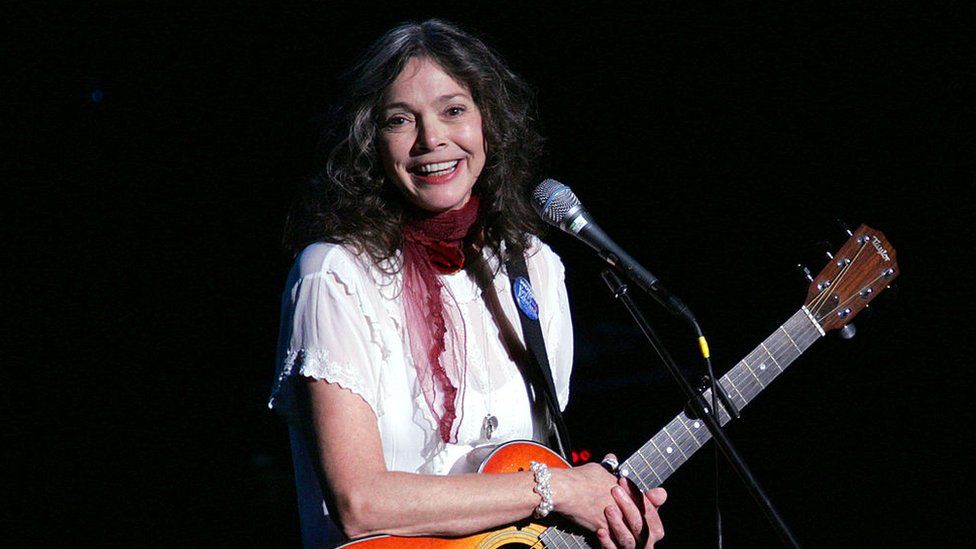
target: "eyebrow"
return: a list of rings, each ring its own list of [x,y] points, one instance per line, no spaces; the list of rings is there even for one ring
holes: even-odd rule
[[[456,93],[454,94],[446,94],[439,97],[435,100],[438,103],[445,103],[460,97],[471,100],[472,99],[470,95],[466,93]],[[402,108],[410,110],[412,106],[405,102],[395,102],[393,103],[386,104],[381,108],[384,110],[388,110],[398,108]]]

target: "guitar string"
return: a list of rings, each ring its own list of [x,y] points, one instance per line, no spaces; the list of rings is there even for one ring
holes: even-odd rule
[[[657,482],[648,482],[647,473],[651,472],[660,480],[661,476],[656,473],[662,463],[667,465],[673,471],[684,462],[683,458],[677,465],[660,451],[660,446],[656,443],[655,439],[651,439],[650,444],[645,445],[634,457],[640,457],[645,463],[645,467],[635,460],[631,460],[631,466],[645,484],[656,486]],[[675,440],[676,444],[688,448],[692,453],[698,450],[711,436],[703,431],[692,431],[687,420],[683,416],[679,416],[668,425],[662,432],[668,433]],[[652,444],[657,451],[649,462],[645,453]],[[699,422],[696,429],[702,427]],[[727,416],[721,419],[727,421]],[[684,429],[678,430],[678,426]]]
[[[748,399],[740,392],[744,405],[749,403],[775,376],[769,378],[766,384],[753,380],[754,373],[749,363],[759,361],[760,350],[764,346],[760,345],[744,359],[736,364],[743,364],[744,368],[738,370],[734,368],[719,380],[724,380],[734,388],[738,387],[751,395]],[[688,425],[685,415],[681,414],[677,417],[662,430],[675,440],[676,444],[686,447],[693,453],[706,443],[712,436],[706,431],[697,431],[701,436],[695,434]],[[644,454],[650,445],[657,447],[654,437],[634,455],[645,462],[644,466],[632,458],[628,458],[627,462],[632,471],[646,478],[648,470],[660,479],[661,475],[656,474],[662,464],[667,464],[670,469],[675,470],[674,460],[668,459],[659,447],[648,462],[648,457]],[[808,319],[795,334],[797,340],[807,348],[819,337],[819,333]],[[793,347],[796,356],[791,359],[790,364],[801,352],[794,347],[794,342],[781,341],[782,345],[772,345],[767,350],[770,355],[784,356],[783,350]],[[724,423],[728,421],[728,415],[720,409],[720,419]],[[676,434],[668,432],[678,427],[684,427]],[[655,483],[641,479],[649,486]],[[789,320],[796,320],[799,314],[797,314]],[[680,466],[685,460],[684,458],[676,465]],[[780,373],[785,369],[778,367]],[[768,340],[778,334],[774,333]],[[695,441],[689,444],[691,440]]]
[[[864,289],[872,287],[878,281],[885,277],[885,274],[881,274],[872,281],[866,286],[862,287],[860,291],[856,293],[847,298],[844,302],[839,303],[837,307],[826,313],[822,318],[827,318],[825,317],[830,316],[842,308],[849,304],[859,296],[861,291],[865,290]]]
[[[830,287],[829,285],[825,285],[824,287],[820,288],[820,291],[815,297],[807,306],[811,311],[815,311],[820,305],[820,301],[825,299],[829,293]]]
[[[558,547],[570,548],[569,542],[565,540],[567,536],[572,540],[577,548],[587,548],[589,546],[583,537],[575,534],[565,532],[555,527],[550,527],[540,535],[538,543],[544,543],[549,544],[549,539],[544,540],[543,537],[551,538],[551,541],[556,542],[549,547],[557,547],[556,543],[562,544]],[[556,538],[548,535],[551,532],[555,532]]]
[[[656,472],[662,464],[666,464],[673,472],[711,438],[710,432],[704,431],[701,439],[691,431],[684,419],[683,414],[677,417],[661,431],[668,435],[681,452],[683,447],[689,448],[690,453],[684,456],[680,463],[676,466],[659,450],[649,463],[643,452],[644,446],[634,454],[640,457],[647,465],[641,466],[638,462],[628,465],[632,471],[638,474],[638,478],[633,480],[640,481],[648,487],[658,484],[645,481],[648,472],[653,473],[656,477],[661,478]],[[787,331],[787,341],[781,341],[782,345],[778,346],[772,346],[772,350],[762,344],[737,364],[743,364],[744,368],[739,370],[733,369],[720,379],[724,379],[735,388],[747,385],[746,391],[752,394],[748,399],[740,392],[744,405],[749,403],[758,392],[753,390],[757,385],[760,389],[766,386],[760,382],[753,382],[750,376],[755,376],[749,364],[749,360],[755,361],[759,357],[753,357],[763,347],[772,359],[773,354],[782,355],[784,350],[793,346],[797,354],[790,363],[803,352],[796,347],[796,342],[790,339]],[[810,321],[803,314],[804,323],[798,332],[794,334],[804,346],[804,350],[819,338],[819,333]],[[550,536],[553,542],[560,543],[562,547],[569,547],[565,542],[564,534],[560,529],[550,528],[558,537]],[[673,424],[681,424],[686,430],[677,434],[670,433],[671,428],[678,426]],[[720,421],[727,422],[729,417],[720,410]],[[800,316],[799,313],[793,316],[781,328]],[[657,447],[653,437],[645,446],[652,444]],[[740,374],[737,382],[731,379],[736,374]],[[694,440],[695,447],[691,447],[688,440]],[[786,370],[781,367],[777,367],[781,373]],[[778,334],[774,332],[767,341]],[[809,341],[804,341],[811,336],[814,337]],[[750,370],[750,374],[746,374],[744,370]],[[766,385],[775,378],[771,377]],[[631,462],[633,458],[628,458],[627,462]],[[555,543],[551,546],[556,547]]]
[[[859,242],[859,246],[853,258],[848,261],[841,269],[836,277],[831,283],[832,287],[841,283],[845,275],[851,270],[866,247],[866,240]],[[825,303],[821,303],[816,305],[817,308],[822,307]],[[824,297],[830,292],[826,292],[820,297]],[[859,240],[863,236],[858,236]],[[824,289],[829,291],[829,287]]]
[[[683,415],[676,418],[664,430],[672,430],[679,426],[684,427],[684,430],[681,435],[677,437],[680,444],[688,445],[689,439],[693,439],[695,448],[688,446],[692,453],[698,449],[711,438],[710,434],[706,431],[698,431],[702,436],[695,435],[688,426],[688,424]],[[642,467],[639,463],[634,463],[631,465],[632,469],[643,477],[646,477],[647,470],[650,468],[656,477],[661,478],[655,471],[659,469],[661,464],[667,464],[670,469],[675,470],[676,468],[675,464],[664,455],[659,448],[656,456],[652,458],[652,463],[649,464],[649,467]],[[751,382],[748,377],[741,372],[736,372],[743,375],[739,380],[741,384],[744,378],[753,389],[757,384]],[[646,462],[647,462],[647,458],[644,454],[644,450],[648,449],[646,444],[636,455]],[[808,335],[814,335],[813,341],[819,336],[815,330],[807,329]],[[720,417],[723,421],[723,423],[728,421],[728,415],[720,412]],[[647,480],[641,479],[649,486],[656,485],[656,483],[645,481]],[[813,342],[811,341],[802,343],[808,347]],[[657,447],[656,442],[655,444],[653,438],[650,443]],[[783,349],[776,349],[777,354]],[[680,466],[684,460],[676,465]],[[747,363],[745,367],[749,367]],[[731,381],[729,378],[727,381]],[[800,337],[798,332],[798,337]]]
[[[756,372],[733,368],[722,378],[732,386],[740,395],[744,404],[751,400],[752,394],[747,398],[743,395],[743,391],[752,393],[752,390],[745,390],[754,388],[758,383],[751,381]],[[756,362],[759,357],[757,355],[761,354],[759,350],[762,346],[755,349],[738,364],[746,363],[747,367],[749,362]],[[782,355],[784,349],[794,346],[792,342],[787,346],[784,340],[783,345],[767,347],[771,353],[778,355]],[[798,332],[796,336],[803,341],[803,332]],[[804,329],[809,335],[813,335],[815,331],[808,329]]]
[[[849,270],[854,266],[867,244],[867,240],[859,240],[865,235],[858,235],[858,241],[859,247],[854,255],[854,258],[847,262],[841,269],[835,278],[832,284],[835,286],[841,282]]]
[[[862,241],[860,240],[864,235],[857,235],[859,247],[853,258],[844,265],[831,283],[833,285],[839,284],[842,279],[848,270],[852,268],[857,259],[865,248],[867,240]],[[829,292],[830,287],[826,287],[824,293],[821,294],[821,298],[830,293]],[[822,303],[815,306],[819,307],[823,305]]]
[[[803,324],[801,330],[793,334],[798,338],[796,342],[789,337],[789,332],[784,329],[791,321],[796,320],[799,315],[795,315],[781,327],[789,340],[789,345],[785,340],[773,338],[779,334],[775,333],[758,347],[744,359],[740,362],[745,367],[741,369],[732,368],[720,381],[724,381],[723,385],[728,384],[742,397],[743,405],[747,404],[767,385],[779,374],[772,376],[766,376],[768,381],[764,384],[759,381],[753,382],[753,379],[756,375],[749,362],[756,362],[763,355],[759,351],[760,347],[777,363],[775,356],[784,357],[784,350],[794,346],[796,355],[787,363],[787,367],[814,342],[820,337],[812,324]],[[644,461],[646,466],[641,466],[639,462],[630,458],[628,460],[631,464],[633,470],[646,473],[649,468],[659,480],[661,477],[656,471],[662,462],[666,463],[673,471],[675,468],[674,464],[661,453],[659,447],[655,458],[652,458],[653,463],[648,462],[647,458],[644,454],[645,450],[650,450],[649,445],[654,442],[654,438],[639,450],[635,457],[639,457]],[[701,439],[691,431],[683,416],[678,416],[665,428],[673,438],[674,435],[670,433],[674,428],[679,426],[684,428],[691,436],[683,435],[677,438],[679,443],[687,443],[689,438],[694,439],[694,445],[698,447],[692,449],[692,453],[711,438],[710,434],[705,431],[699,431],[703,434]],[[771,350],[765,345],[771,338],[782,343],[780,347],[772,346]],[[728,421],[727,414],[723,414],[724,410],[720,410],[720,419],[723,423]],[[746,392],[750,393],[750,397],[746,398],[739,389],[741,388]],[[805,347],[801,350],[796,344],[798,340]],[[872,285],[884,276],[883,274],[870,283]],[[852,296],[843,303],[846,304],[855,297]],[[784,368],[778,367],[780,373],[784,372]],[[812,335],[812,340],[804,341]],[[656,442],[653,446],[657,447]],[[651,485],[654,483],[647,483]]]
[[[698,449],[711,438],[707,431],[697,431],[701,436],[695,434],[688,425],[688,421],[683,415],[676,418],[663,430],[671,432],[678,427],[683,427],[683,430],[679,431],[680,435],[676,436],[677,443],[687,447],[692,453]],[[672,470],[676,469],[675,464],[665,456],[653,439],[649,443],[653,444],[658,451],[649,463],[643,452],[650,448],[643,447],[636,455],[646,462],[648,466],[641,466],[639,462],[635,462],[631,465],[632,469],[639,474],[643,473],[644,478],[649,468],[653,472],[656,477],[661,478],[656,472],[662,463],[667,464]],[[740,371],[732,371],[733,374],[740,373],[739,384],[742,385],[744,380],[750,385],[750,389],[754,389],[757,384],[752,382],[749,376]],[[723,422],[727,422],[728,418],[727,414],[719,414]],[[773,348],[777,355],[781,353],[782,349]],[[735,385],[735,381],[727,377],[726,381]],[[807,329],[808,335],[814,335],[816,332]],[[803,340],[803,344],[809,346],[807,342]],[[689,444],[689,440],[693,440],[693,444]],[[650,485],[655,483],[648,483],[645,479],[645,483]],[[746,367],[748,367],[748,363],[744,360]],[[697,429],[702,426],[699,422]],[[680,466],[684,459],[677,465]],[[755,391],[749,390],[750,394]],[[802,342],[802,337],[798,334],[801,340]],[[751,359],[755,361],[756,357]],[[789,347],[785,345],[782,347]],[[812,344],[812,341],[808,343]]]
[[[744,405],[748,404],[758,393],[777,376],[770,377],[765,384],[759,381],[748,362],[758,361],[761,348],[772,358],[780,374],[786,369],[779,366],[774,356],[783,356],[786,349],[793,348],[796,355],[788,362],[787,367],[821,336],[806,316],[798,312],[779,328],[786,326],[795,320],[803,320],[801,327],[794,335],[796,340],[791,339],[786,331],[786,339],[778,338],[778,332],[774,332],[771,336],[736,365],[742,364],[745,368],[731,370],[722,378],[734,387],[744,387],[751,395],[748,399],[740,392]],[[673,472],[712,437],[707,431],[701,431],[702,437],[695,435],[684,420],[684,413],[677,417],[662,430],[674,443],[682,453],[685,447],[691,451],[676,466],[659,450],[649,463],[643,452],[644,446],[634,455],[640,457],[647,465],[642,467],[639,462],[628,465],[632,471],[638,474],[638,478],[631,480],[640,481],[648,487],[653,485],[645,480],[649,471],[660,479],[657,472],[662,464],[667,464]],[[553,542],[563,543],[562,547],[570,547],[565,544],[564,532],[555,528],[550,528],[558,537],[549,536]],[[728,415],[721,409],[719,416],[723,424],[728,421]],[[679,431],[676,435],[670,432],[672,427],[683,426],[685,431]],[[764,344],[772,338],[782,345],[771,345],[767,348]],[[736,383],[731,378],[737,374],[740,376]],[[653,437],[645,446],[652,444],[656,445]],[[804,345],[802,350],[798,348],[797,341]],[[693,440],[695,447],[691,447],[688,440]],[[575,539],[578,547],[586,547],[579,545],[579,539]],[[625,462],[632,462],[631,457]]]

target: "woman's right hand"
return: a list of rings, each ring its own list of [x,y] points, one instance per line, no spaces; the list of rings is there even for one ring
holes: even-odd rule
[[[657,509],[667,497],[663,489],[656,488],[643,495],[624,479],[618,479],[599,464],[592,463],[569,469],[553,469],[551,482],[555,510],[595,534],[605,548],[624,547],[653,547],[654,543],[663,537],[664,533]],[[612,454],[606,457],[616,461]]]

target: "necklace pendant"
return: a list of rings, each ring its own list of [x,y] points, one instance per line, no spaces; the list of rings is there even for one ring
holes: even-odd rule
[[[486,440],[491,440],[494,431],[497,430],[498,424],[498,419],[493,415],[489,413],[483,420],[483,432],[485,436]]]

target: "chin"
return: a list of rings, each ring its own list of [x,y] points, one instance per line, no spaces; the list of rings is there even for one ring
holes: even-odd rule
[[[432,212],[439,213],[460,208],[466,204],[470,197],[470,193],[467,193],[461,197],[451,196],[427,197],[424,199],[420,199],[413,201],[414,205],[424,210]]]

